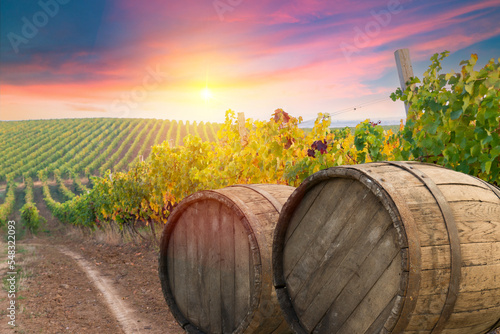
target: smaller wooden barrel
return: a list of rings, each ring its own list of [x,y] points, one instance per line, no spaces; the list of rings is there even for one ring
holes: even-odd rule
[[[340,166],[321,171],[307,178],[289,198],[282,210],[275,232],[273,251],[273,268],[274,282],[280,304],[295,333],[354,334],[403,333],[482,334],[498,327],[500,318],[500,190],[474,177],[433,165],[413,162],[385,162],[351,166]]]
[[[163,233],[159,258],[159,274],[164,295],[172,313],[180,325],[189,333],[256,333],[268,334],[292,333],[282,315],[272,283],[271,264],[271,254],[273,233],[282,206],[293,191],[293,187],[278,185],[239,185],[213,191],[201,191],[190,196],[181,201],[169,218]]]

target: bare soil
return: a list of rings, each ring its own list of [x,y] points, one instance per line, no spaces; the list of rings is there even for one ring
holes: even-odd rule
[[[78,234],[61,239],[57,237],[47,238],[33,238],[24,240],[19,247],[30,250],[18,256],[24,259],[23,270],[30,271],[19,294],[24,298],[19,301],[21,308],[18,314],[16,333],[184,333],[171,316],[164,299],[158,277],[156,251],[149,247],[137,245],[109,245],[92,240],[79,240]]]

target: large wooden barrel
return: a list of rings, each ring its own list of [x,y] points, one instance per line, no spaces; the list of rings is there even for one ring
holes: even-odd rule
[[[273,234],[282,206],[295,188],[282,185],[239,185],[213,191],[202,191],[185,198],[172,213],[162,235],[159,263],[159,273],[164,295],[172,313],[180,325],[189,333],[292,333],[282,315],[272,283],[271,257]]]
[[[282,211],[275,232],[273,251],[273,275],[279,301],[287,319],[295,333],[357,334],[362,333],[436,333],[463,334],[485,333],[500,325],[500,189],[474,177],[429,164],[409,162],[385,162],[351,166],[340,166],[321,171],[307,178],[289,198]]]

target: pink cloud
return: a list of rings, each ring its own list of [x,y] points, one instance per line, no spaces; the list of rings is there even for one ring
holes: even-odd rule
[[[107,14],[107,21],[123,21],[124,29],[117,37],[121,42],[92,51],[75,53],[59,62],[36,55],[26,64],[13,64],[4,69],[7,76],[19,78],[18,83],[2,81],[2,90],[13,96],[64,100],[69,107],[107,103],[140,85],[149,67],[159,66],[170,78],[158,88],[158,94],[165,92],[181,92],[192,89],[209,77],[213,85],[221,88],[257,91],[268,89],[271,93],[283,90],[293,95],[327,104],[334,99],[350,99],[388,93],[391,88],[384,82],[372,85],[365,82],[377,80],[389,71],[394,71],[394,49],[409,46],[414,60],[428,60],[432,53],[446,50],[456,51],[500,34],[500,29],[494,16],[487,13],[498,7],[498,0],[468,2],[431,11],[435,3],[402,3],[403,11],[391,16],[390,23],[380,28],[380,32],[372,36],[347,59],[340,46],[343,42],[355,46],[356,28],[363,30],[368,22],[375,20],[371,12],[387,8],[387,0],[367,3],[342,0],[335,3],[317,0],[289,1],[244,1],[225,15],[224,21],[220,21],[211,1],[201,4],[192,0],[177,2],[154,0],[142,3],[129,0],[120,2],[120,8]]]

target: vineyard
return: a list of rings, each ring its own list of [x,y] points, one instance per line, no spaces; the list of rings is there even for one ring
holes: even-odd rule
[[[143,226],[166,222],[171,211],[184,197],[199,190],[220,188],[236,184],[263,183],[298,185],[308,176],[324,168],[375,161],[414,160],[433,163],[473,175],[494,184],[500,184],[500,94],[499,63],[493,59],[478,71],[474,70],[477,55],[464,62],[460,73],[441,74],[441,61],[448,55],[444,53],[433,55],[432,64],[421,81],[415,77],[405,91],[397,90],[391,97],[411,104],[407,121],[395,133],[367,119],[354,129],[330,129],[330,116],[319,114],[312,131],[305,131],[297,127],[301,120],[278,108],[267,121],[247,119],[245,124],[240,124],[234,111],[228,110],[224,124],[166,121],[150,119],[98,119],[4,122],[0,124],[0,181],[0,217],[2,224],[13,213],[16,190],[24,192],[25,204],[21,210],[24,223],[30,230],[36,231],[45,219],[39,215],[32,197],[33,187],[42,187],[45,203],[54,217],[65,223],[96,228],[111,225],[135,231],[137,223]]]
[[[5,122],[0,123],[0,136],[1,140],[0,153],[2,157],[0,164],[0,225],[7,221],[12,214],[16,203],[16,191],[22,192],[24,201],[19,214],[26,228],[35,234],[47,218],[40,215],[33,197],[34,180],[45,180],[41,175],[50,176],[53,184],[57,185],[57,196],[63,203],[53,200],[47,181],[41,184],[46,203],[56,218],[63,218],[56,214],[58,208],[82,194],[87,194],[91,188],[90,179],[104,174],[107,169],[114,171],[128,171],[139,161],[146,160],[151,153],[151,147],[167,141],[171,147],[182,145],[182,139],[189,133],[196,133],[202,141],[215,141],[217,132],[221,125],[216,123],[190,122],[149,119],[66,119],[64,120],[48,120]]]
[[[139,159],[146,159],[151,151],[151,147],[166,141],[173,147],[182,145],[182,133],[196,133],[204,141],[215,141],[216,134],[221,124],[213,123],[186,123],[167,120],[145,119],[71,119],[67,120],[49,120],[6,122],[0,123],[0,153],[2,157],[0,164],[0,181],[16,179],[23,176],[36,177],[39,170],[44,170],[50,175],[56,170],[63,174],[70,171],[81,174],[100,176],[107,168],[117,171],[127,170]]]

